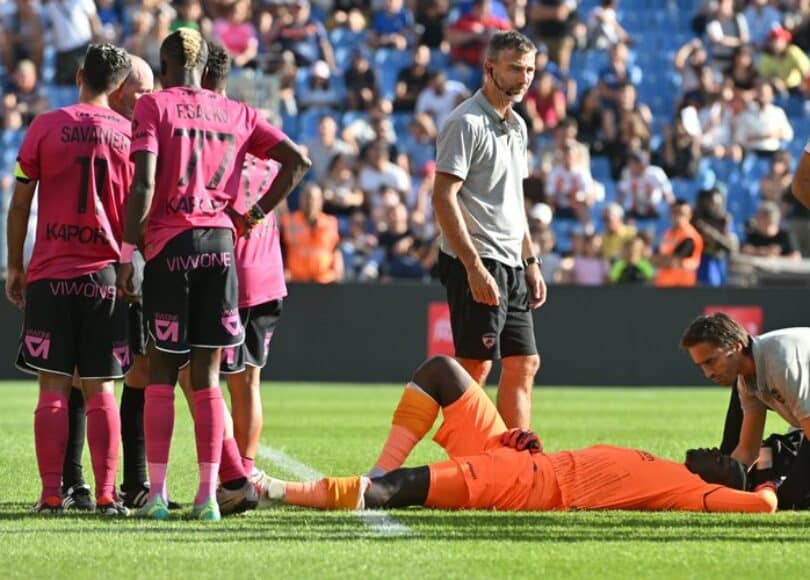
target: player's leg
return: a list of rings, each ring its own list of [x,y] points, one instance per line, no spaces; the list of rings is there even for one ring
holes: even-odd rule
[[[188,314],[189,310],[188,283],[185,273],[176,267],[176,257],[184,255],[189,244],[189,235],[184,233],[171,240],[158,255],[147,262],[144,269],[143,292],[143,306],[149,337],[147,350],[149,379],[145,392],[143,418],[147,464],[150,486],[148,501],[138,512],[139,516],[157,519],[168,519],[167,470],[175,417],[175,386],[178,375],[178,368],[188,360]]]
[[[219,519],[219,511],[216,501],[216,485],[222,451],[224,428],[224,405],[219,383],[220,348],[191,347],[190,371],[192,390],[192,404],[194,408],[194,428],[199,474],[199,486],[194,502],[194,513],[203,519]]]
[[[39,396],[34,418],[35,449],[42,488],[40,498],[34,508],[35,512],[53,514],[62,512],[62,469],[68,437],[68,394],[72,383],[70,374],[61,374],[44,371],[39,371]]]
[[[311,482],[287,482],[271,478],[269,493],[271,499],[285,504],[318,509],[336,510],[345,509],[388,509],[425,504],[431,483],[430,467],[425,466],[413,468],[398,469],[378,478],[371,479],[365,476],[343,477],[344,478],[327,477]]]
[[[96,511],[106,516],[124,516],[129,514],[128,510],[116,500],[115,485],[121,439],[121,428],[120,417],[114,391],[114,380],[124,377],[124,366],[129,364],[130,354],[127,338],[127,325],[126,312],[115,299],[115,270],[111,265],[85,277],[84,295],[75,298],[76,306],[74,314],[79,322],[77,337],[77,368],[86,402],[87,435],[95,481]]]
[[[89,511],[94,509],[89,487],[85,482],[83,477],[82,458],[86,433],[85,410],[85,400],[82,393],[80,380],[77,375],[74,375],[70,392],[68,409],[69,421],[68,438],[62,474],[63,507],[68,510]]]
[[[540,359],[537,353],[532,314],[528,304],[529,295],[524,270],[519,268],[511,268],[498,264],[499,278],[505,278],[504,286],[508,295],[507,302],[508,309],[503,329],[500,336],[500,348],[502,359],[502,371],[500,379],[497,400],[497,408],[507,427],[514,428],[529,429],[531,425],[532,393],[534,378],[540,367]]]
[[[41,280],[27,284],[25,309],[19,356],[24,368],[37,370],[39,385],[39,397],[34,416],[35,447],[42,488],[40,499],[34,509],[41,513],[62,513],[62,472],[68,438],[69,420],[69,397],[74,369],[77,363],[76,348],[70,297],[54,293],[49,280]]]
[[[267,365],[272,337],[281,315],[283,302],[279,299],[240,310],[240,314],[245,330],[245,340],[242,346],[233,348],[235,368],[238,372],[241,363],[242,371],[228,375],[228,384],[231,396],[234,435],[242,457],[246,473],[250,476],[253,472],[254,459],[259,446],[263,424],[263,412],[260,387],[261,370]],[[228,361],[223,360],[223,370]]]
[[[365,492],[364,496],[366,509],[391,509],[404,507],[425,505],[431,486],[431,467],[423,466],[409,469],[398,469],[378,478],[372,479],[371,484]]]
[[[114,382],[110,380],[82,380],[82,387],[87,403],[86,419],[87,423],[87,432],[96,489],[96,510],[104,516],[128,516],[128,509],[116,500],[115,491],[115,479],[117,471],[121,433],[120,418],[114,391]]]
[[[169,519],[168,506],[167,471],[175,418],[175,393],[174,386],[177,380],[178,367],[187,355],[163,352],[151,341],[148,347],[149,373],[149,384],[145,390],[144,413],[144,427],[147,467],[150,484],[148,502],[139,510],[139,515],[156,519]]]
[[[142,507],[147,501],[149,488],[146,467],[144,424],[145,389],[149,382],[149,370],[147,352],[147,333],[144,322],[143,310],[141,304],[131,304],[128,309],[129,319],[129,345],[133,358],[132,365],[126,373],[120,401],[120,413],[123,459],[123,479],[120,496],[127,507]]]
[[[224,426],[224,405],[219,383],[221,349],[241,344],[244,340],[244,332],[238,310],[238,282],[234,265],[232,232],[225,229],[193,229],[195,254],[207,258],[208,267],[203,266],[187,273],[190,286],[189,306],[194,315],[189,324],[189,343],[191,347],[190,369],[200,484],[195,500],[194,515],[203,520],[218,520],[221,514],[216,499],[216,484],[222,453]],[[258,504],[258,497],[253,489],[252,507]],[[253,488],[245,479],[245,494]]]
[[[393,417],[391,430],[379,458],[369,476],[376,477],[401,466],[413,448],[432,427],[441,407],[444,420],[434,439],[447,450],[450,456],[477,454],[486,449],[494,437],[506,430],[494,407],[483,391],[457,361],[444,355],[430,358],[418,368],[405,390]]]

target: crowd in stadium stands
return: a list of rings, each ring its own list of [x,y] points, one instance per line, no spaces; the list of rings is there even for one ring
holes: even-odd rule
[[[0,190],[5,208],[13,188],[11,173],[24,130],[37,113],[75,101],[74,74],[89,41],[102,39],[122,45],[158,70],[160,41],[168,32],[187,25],[225,46],[233,60],[232,94],[260,108],[309,151],[314,166],[281,221],[289,279],[325,283],[347,280],[430,279],[436,270],[437,234],[431,204],[436,133],[451,110],[480,86],[482,54],[491,31],[519,28],[537,42],[536,78],[520,110],[530,130],[530,175],[525,184],[527,219],[549,283],[723,285],[729,256],[735,253],[796,259],[810,256],[810,213],[790,196],[791,172],[810,133],[810,108],[804,105],[810,89],[810,0],[33,0],[0,0],[0,43],[3,85]]]

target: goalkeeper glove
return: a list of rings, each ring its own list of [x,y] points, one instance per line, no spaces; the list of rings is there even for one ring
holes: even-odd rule
[[[521,451],[527,450],[531,453],[537,453],[542,452],[542,445],[537,435],[532,430],[523,430],[519,428],[514,428],[504,432],[501,436],[501,444],[508,447]]]

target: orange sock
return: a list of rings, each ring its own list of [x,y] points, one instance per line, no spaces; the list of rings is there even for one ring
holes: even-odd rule
[[[290,505],[323,509],[327,508],[327,487],[326,478],[321,480],[312,482],[287,482],[284,503]]]
[[[413,383],[409,383],[404,390],[402,396],[393,416],[392,427],[378,459],[369,474],[373,477],[380,476],[388,472],[401,467],[416,444],[424,437],[434,424],[439,410],[438,403]]]
[[[327,490],[327,497],[326,508],[333,510],[351,510],[362,509],[365,504],[363,495],[371,481],[365,476],[353,476],[338,478],[328,477],[323,480],[326,484]]]

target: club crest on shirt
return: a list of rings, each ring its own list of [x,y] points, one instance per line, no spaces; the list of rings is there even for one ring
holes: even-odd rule
[[[484,347],[488,349],[492,349],[495,345],[497,340],[497,333],[484,333],[481,338]]]

